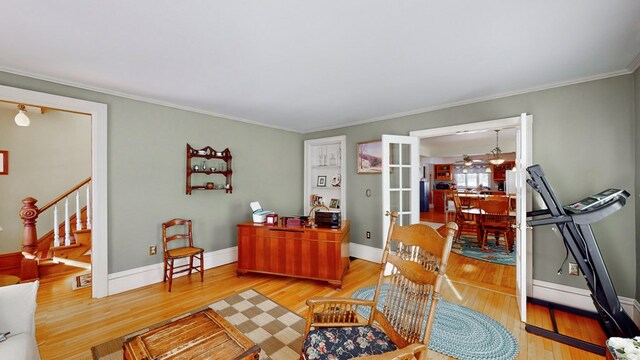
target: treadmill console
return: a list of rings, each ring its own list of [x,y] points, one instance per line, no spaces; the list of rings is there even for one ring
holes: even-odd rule
[[[606,204],[612,200],[617,199],[621,195],[626,192],[625,190],[615,189],[611,188],[603,191],[597,194],[593,195],[574,203],[567,205],[563,206],[564,209],[572,213],[582,213],[600,208],[602,205]]]

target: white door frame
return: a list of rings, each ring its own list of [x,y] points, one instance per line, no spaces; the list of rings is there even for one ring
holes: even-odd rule
[[[107,242],[108,238],[107,205],[107,105],[73,98],[16,88],[0,85],[0,99],[13,102],[32,104],[45,107],[89,114],[91,118],[92,156],[92,277],[92,298],[98,298],[108,296],[108,249]]]
[[[476,131],[496,130],[507,127],[511,127],[519,129],[521,125],[521,116],[527,116],[528,120],[528,129],[524,133],[527,137],[525,142],[529,147],[527,154],[532,155],[531,149],[532,139],[531,123],[532,121],[531,115],[522,114],[524,115],[501,119],[464,124],[430,129],[409,131],[410,136],[414,136],[420,138],[425,138],[450,135],[461,133]],[[526,255],[522,258],[526,259],[522,276],[526,282],[526,286],[520,290],[524,290],[524,295],[533,293],[532,276],[532,240],[530,231],[527,236],[526,247]],[[526,321],[526,303],[520,306],[520,316],[522,321]],[[527,176],[524,173],[524,167],[531,163],[531,158],[524,160],[529,164],[520,164],[518,167],[519,172],[523,172],[518,176]],[[530,211],[531,203],[531,192],[528,188],[526,191],[526,204]],[[517,257],[517,266],[521,266],[519,257]]]

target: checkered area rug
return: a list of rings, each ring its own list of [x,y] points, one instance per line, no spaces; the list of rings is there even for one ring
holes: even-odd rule
[[[254,290],[249,290],[242,293],[230,296],[209,306],[211,308],[222,316],[247,337],[261,347],[260,359],[285,360],[299,359],[299,353],[302,347],[302,337],[306,321],[301,317],[278,304]]]
[[[302,337],[305,325],[305,319],[296,314],[256,291],[252,289],[241,293],[233,295],[207,306],[215,311],[261,348],[260,359],[283,360],[297,360],[302,346]],[[101,360],[122,359],[122,346],[125,340],[207,308],[203,307],[181,315],[175,318],[165,321],[97,346],[92,348],[93,360]]]

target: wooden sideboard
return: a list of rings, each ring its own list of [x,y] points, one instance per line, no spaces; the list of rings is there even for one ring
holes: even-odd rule
[[[349,220],[343,220],[341,229],[294,227],[287,227],[259,224],[249,222],[238,224],[238,275],[242,275],[248,272],[254,272],[328,281],[332,285],[341,288],[343,279],[349,265],[349,238],[350,224]]]

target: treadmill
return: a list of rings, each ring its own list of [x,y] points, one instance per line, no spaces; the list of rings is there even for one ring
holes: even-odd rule
[[[621,337],[630,338],[640,335],[640,331],[621,305],[590,225],[600,221],[623,207],[630,195],[627,191],[618,189],[608,189],[579,201],[565,206],[559,202],[540,165],[534,165],[527,168],[528,176],[527,183],[542,197],[547,209],[528,212],[526,216],[532,219],[527,222],[529,226],[555,225],[562,235],[565,246],[572,254],[587,282],[600,323],[608,337]],[[524,327],[530,332],[573,346],[602,355],[606,354],[604,346],[590,343],[558,333],[552,308],[577,313],[586,313],[566,306],[549,303],[531,298],[533,303],[548,305],[554,329],[554,332],[528,324]]]

